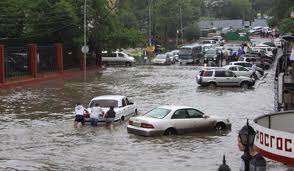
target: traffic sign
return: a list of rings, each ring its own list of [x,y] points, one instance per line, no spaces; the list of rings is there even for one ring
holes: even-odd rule
[[[83,46],[81,49],[82,53],[88,53],[89,51],[89,47],[87,46]]]

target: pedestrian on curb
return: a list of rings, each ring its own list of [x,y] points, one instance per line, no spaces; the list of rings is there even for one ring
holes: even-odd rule
[[[258,80],[258,77],[256,73],[256,65],[254,59],[252,62],[252,67],[251,68],[252,72],[251,79],[252,77],[256,80]]]

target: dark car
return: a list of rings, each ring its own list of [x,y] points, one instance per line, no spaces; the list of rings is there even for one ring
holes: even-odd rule
[[[220,54],[219,54],[217,49],[208,49],[205,54],[204,56],[205,60],[210,61],[218,61],[219,60]]]

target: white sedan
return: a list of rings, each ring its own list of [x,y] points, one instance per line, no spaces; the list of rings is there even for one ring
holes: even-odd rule
[[[136,115],[137,113],[137,109],[136,105],[132,102],[130,102],[128,98],[126,96],[116,95],[106,95],[104,96],[99,96],[95,97],[91,100],[87,109],[87,111],[91,113],[91,109],[97,104],[101,107],[104,112],[107,112],[111,106],[114,107],[114,112],[115,110],[116,114],[114,121],[124,121],[126,117],[128,117],[131,115]],[[102,117],[104,116],[99,116],[99,122],[104,122],[105,120],[106,119]],[[86,118],[86,121],[90,119]]]
[[[186,106],[161,106],[156,108],[155,108],[148,112],[142,116],[132,117],[129,119],[129,123],[127,127],[128,134],[129,133],[145,136],[165,135],[180,134],[188,132],[206,131],[210,130],[229,129],[231,128],[231,124],[228,119],[216,116],[212,116],[204,115],[204,113],[200,111],[195,108]]]
[[[253,74],[252,70],[249,70],[249,69],[242,66],[236,65],[227,65],[222,68],[225,68],[227,70],[229,70],[235,73],[236,76],[240,76],[249,77],[249,79],[252,75]],[[259,78],[262,76],[258,73],[260,72],[256,72],[258,78]]]

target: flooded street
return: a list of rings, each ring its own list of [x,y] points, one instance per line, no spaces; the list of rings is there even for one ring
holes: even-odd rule
[[[242,154],[237,148],[237,132],[246,122],[246,118],[252,119],[260,115],[274,111],[274,70],[268,70],[268,76],[262,81],[258,81],[253,89],[229,88],[222,88],[210,89],[199,87],[194,79],[199,70],[194,66],[187,66],[174,65],[170,66],[141,66],[126,68],[109,68],[101,75],[87,75],[86,83],[82,77],[54,80],[31,86],[0,91],[1,98],[0,103],[0,170],[116,170],[184,170],[202,170],[215,171],[222,162],[222,156],[226,155],[227,164],[234,170],[238,170],[240,165],[240,158]],[[156,106],[165,104],[194,106],[207,114],[228,117],[232,123],[232,130],[224,133],[199,133],[174,136],[150,137],[144,137],[128,134],[126,129],[127,121],[115,125],[113,130],[103,127],[93,128],[89,126],[79,129],[73,129],[73,112],[75,103],[81,102],[86,106],[93,97],[108,94],[119,94],[128,96],[137,104],[139,113],[143,113]],[[292,170],[281,164],[267,160],[268,170]]]

